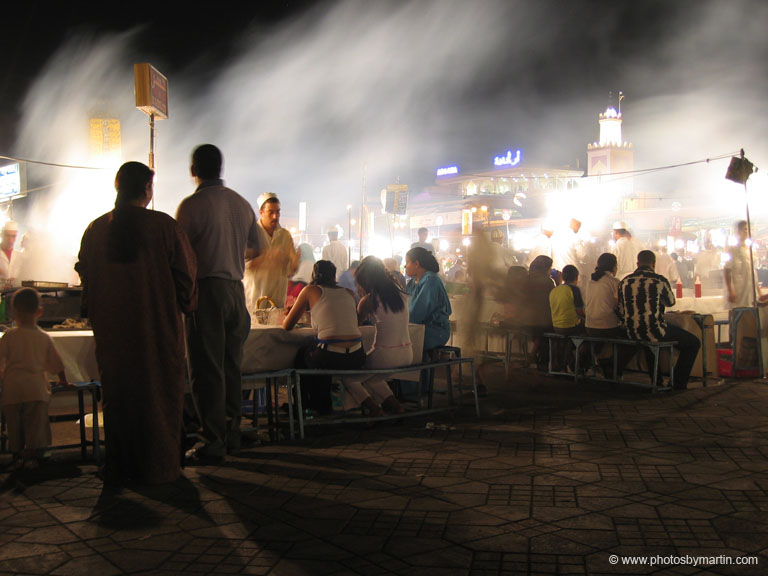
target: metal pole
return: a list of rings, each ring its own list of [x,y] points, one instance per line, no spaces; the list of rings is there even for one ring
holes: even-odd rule
[[[360,212],[359,231],[359,260],[362,260],[363,256],[364,227],[363,221],[367,215],[365,211],[366,201],[366,181],[367,163],[364,163],[363,167],[362,186],[361,192],[362,194],[362,200]]]
[[[151,170],[155,171],[154,142],[155,144],[155,117],[154,113],[149,114],[150,136],[150,147],[148,165]],[[151,200],[152,210],[154,210],[154,193]]]
[[[352,245],[351,210],[351,205],[347,205],[348,219],[348,264],[351,264],[352,260],[352,248],[351,243]]]
[[[762,337],[760,315],[760,309],[758,305],[758,291],[754,261],[752,240],[751,223],[747,190],[746,179],[744,183],[745,194],[747,233],[750,240],[749,248],[751,281],[752,285],[752,299],[755,312],[757,336],[757,345],[758,351],[759,369],[761,377],[765,377],[764,368],[764,363],[762,345]],[[743,149],[741,153],[743,159],[744,154]]]

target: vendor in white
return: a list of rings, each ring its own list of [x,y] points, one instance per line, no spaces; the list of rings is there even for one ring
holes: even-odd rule
[[[4,289],[20,286],[19,272],[21,267],[23,257],[23,253],[14,249],[18,233],[18,226],[16,222],[8,220],[2,228],[2,239],[0,243],[0,286]]]
[[[259,245],[268,247],[257,258],[247,261],[244,278],[246,304],[250,315],[256,309],[259,298],[267,297],[273,301],[277,307],[283,307],[285,303],[288,280],[296,271],[299,259],[290,233],[279,225],[281,206],[276,194],[272,193],[263,193],[257,199],[259,210],[258,228],[260,239]]]
[[[338,230],[334,228],[328,230],[327,234],[329,240],[329,244],[323,247],[322,254],[322,259],[330,261],[335,265],[337,272],[337,282],[341,275],[348,267],[348,250],[338,239]]]
[[[763,295],[757,280],[757,275],[750,257],[750,249],[747,244],[748,234],[748,226],[746,221],[740,221],[736,223],[737,245],[729,248],[728,253],[730,258],[724,267],[724,282],[726,306],[729,310],[738,307],[750,307],[754,305],[756,297],[758,302],[763,303],[768,296]]]

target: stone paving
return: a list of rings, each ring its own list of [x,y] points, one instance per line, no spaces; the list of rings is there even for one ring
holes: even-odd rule
[[[493,366],[485,374],[490,393],[482,401],[482,416],[478,421],[469,409],[429,419],[413,419],[383,425],[309,430],[306,441],[257,446],[217,467],[186,468],[185,478],[171,486],[104,489],[91,463],[80,464],[77,451],[57,455],[59,462],[39,470],[0,474],[0,574],[112,575],[117,574],[397,574],[427,576],[514,574],[766,574],[768,566],[768,383],[739,381],[681,392],[651,394],[642,390],[597,383],[578,384],[519,371],[507,382]],[[633,558],[658,565],[627,565]]]

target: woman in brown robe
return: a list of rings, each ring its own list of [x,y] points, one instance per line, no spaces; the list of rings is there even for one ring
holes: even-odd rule
[[[174,219],[166,214],[145,209],[153,194],[153,171],[139,162],[128,162],[119,169],[115,182],[117,193],[115,209],[92,222],[83,235],[78,262],[75,267],[83,283],[83,312],[90,320],[93,327],[102,386],[106,452],[104,479],[108,484],[135,481],[145,483],[173,482],[180,476],[185,365],[184,333],[181,314],[195,308],[196,261],[186,235]]]

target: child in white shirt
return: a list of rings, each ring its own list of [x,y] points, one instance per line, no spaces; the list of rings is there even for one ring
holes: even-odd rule
[[[42,314],[39,292],[31,288],[23,288],[15,292],[12,303],[14,327],[6,331],[0,342],[0,378],[2,382],[2,393],[0,400],[6,421],[9,446],[15,461],[20,464],[24,458],[35,461],[41,458],[51,443],[51,430],[48,413],[51,392],[46,372],[58,373],[58,385],[69,385],[66,379],[63,363],[50,336],[37,326],[37,320]]]

